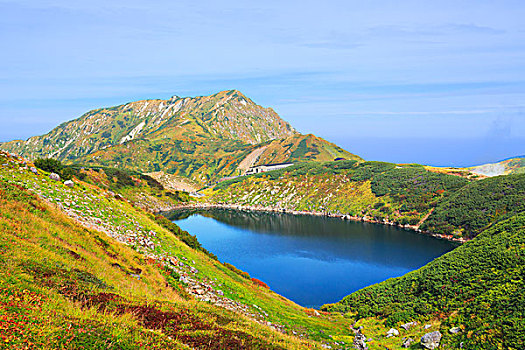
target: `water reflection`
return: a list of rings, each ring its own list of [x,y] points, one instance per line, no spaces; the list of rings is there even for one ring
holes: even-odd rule
[[[287,214],[214,209],[208,210],[177,211],[165,215],[176,222],[180,227],[196,235],[205,248],[217,255],[221,261],[230,262],[269,284],[272,289],[305,306],[318,306],[324,303],[334,302],[353,291],[388,278],[398,276],[422,266],[434,258],[454,248],[452,243],[391,226],[348,221],[332,218],[309,216],[298,216]]]

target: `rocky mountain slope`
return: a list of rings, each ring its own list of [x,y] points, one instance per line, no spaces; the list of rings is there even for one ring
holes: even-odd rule
[[[239,175],[246,170],[243,166],[278,162],[318,160],[332,160],[336,158],[356,159],[360,158],[318,137],[299,134],[270,108],[263,108],[235,89],[208,96],[182,98],[175,96],[168,100],[148,100],[133,102],[118,106],[90,111],[79,118],[62,124],[45,135],[32,137],[25,141],[14,141],[3,144],[0,148],[27,158],[51,157],[71,163],[98,165],[135,170],[144,173],[164,173],[186,178],[197,186],[202,186],[209,181],[215,181],[223,177]],[[245,161],[254,152],[259,154],[249,162]]]
[[[220,92],[211,96],[189,97],[183,98],[175,96],[168,100],[146,100],[128,103],[123,105],[90,111],[79,118],[62,124],[45,135],[32,137],[25,141],[13,141],[3,145],[4,149],[28,158],[45,157],[52,157],[60,160],[75,159],[84,155],[132,140],[144,138],[153,141],[165,139],[195,140],[204,138],[226,140],[235,140],[250,144],[255,144],[296,134],[295,130],[271,109],[261,107],[238,91],[232,90]]]

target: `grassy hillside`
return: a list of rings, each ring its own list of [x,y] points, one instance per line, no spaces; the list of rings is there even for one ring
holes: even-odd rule
[[[208,349],[241,348],[294,348],[319,347],[321,343],[343,349],[352,339],[348,333],[349,321],[339,316],[324,315],[299,306],[269,290],[254,275],[252,279],[234,267],[220,262],[200,247],[193,236],[161,218],[157,218],[117,198],[108,191],[75,179],[72,189],[59,181],[51,180],[44,171],[34,175],[22,161],[1,154],[0,159],[0,306],[1,348],[107,348],[111,343],[114,348],[204,348]]]
[[[377,324],[378,319],[388,326],[399,328],[400,324],[412,321],[423,323],[434,318],[441,319],[441,331],[444,335],[443,343],[448,348],[460,349],[460,344],[467,349],[525,349],[525,284],[524,280],[525,268],[525,212],[498,223],[484,231],[475,238],[418,270],[409,273],[402,277],[393,279],[365,288],[346,297],[337,304],[325,305],[322,309],[346,313],[349,318],[362,319],[359,324],[370,325]],[[454,335],[449,332],[450,327],[459,327],[460,331]],[[410,336],[414,331],[404,331],[400,336]],[[364,333],[371,336],[365,325]],[[385,337],[384,333],[378,337]]]
[[[208,196],[203,200],[214,203],[230,203],[251,206],[260,206],[302,211],[325,212],[362,218],[366,217],[379,222],[388,222],[401,224],[418,225],[433,209],[444,195],[466,185],[470,181],[465,178],[428,171],[420,165],[396,165],[391,163],[375,162],[335,161],[336,162],[305,163],[279,170],[222,182],[213,189],[205,192]]]
[[[292,162],[293,163],[311,161],[332,161],[338,158],[349,160],[362,160],[361,158],[341,148],[336,145],[309,133],[308,135],[293,135],[283,139],[272,141],[258,159],[257,164],[266,164]]]
[[[525,173],[525,156],[521,156],[504,160],[496,163],[485,164],[468,168],[466,169],[474,173],[486,176],[493,176],[513,174],[518,174]]]
[[[144,173],[161,171],[165,173],[187,178],[202,186],[211,180],[216,180],[222,177],[238,174],[237,169],[239,163],[256,147],[237,141],[232,141],[177,139],[170,139],[155,141],[142,139],[132,141],[87,155],[76,160],[80,164],[86,164],[92,166],[102,165],[108,167],[116,167],[122,169],[135,170]]]

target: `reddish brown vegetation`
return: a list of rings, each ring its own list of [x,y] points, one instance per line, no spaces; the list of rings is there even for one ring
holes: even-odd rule
[[[251,278],[252,282],[257,285],[264,288],[269,289],[269,286],[265,283],[255,278]]]

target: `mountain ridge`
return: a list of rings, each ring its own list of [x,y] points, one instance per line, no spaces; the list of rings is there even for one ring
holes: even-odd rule
[[[17,140],[3,144],[1,148],[29,159],[51,157],[69,163],[106,166],[129,169],[147,173],[161,172],[187,178],[201,186],[225,177],[241,175],[244,168],[238,166],[257,148],[268,147],[255,160],[260,163],[247,162],[242,165],[281,162],[325,161],[337,158],[362,159],[314,135],[301,135],[272,109],[260,106],[237,90],[226,90],[208,96],[188,97],[174,96],[167,100],[157,99],[143,100],[92,110],[75,119],[61,124],[46,134],[29,138],[25,141]]]
[[[255,144],[296,133],[290,124],[281,119],[271,108],[262,108],[237,90],[220,91],[210,96],[184,97],[174,96],[167,100],[157,99],[140,100],[119,105],[91,110],[77,118],[63,123],[44,135],[30,137],[26,141],[16,140],[3,144],[4,149],[17,152],[26,157],[49,156],[64,160],[73,153],[76,158],[110,146],[123,143],[148,134],[152,139],[165,137],[167,132],[188,123],[194,123],[192,130],[198,133],[206,133],[210,136],[225,139],[240,140],[250,144]],[[234,122],[239,122],[237,128],[233,128]],[[75,143],[79,143],[78,147],[70,147]],[[51,150],[56,144],[59,150]],[[181,134],[175,131],[175,135]]]

